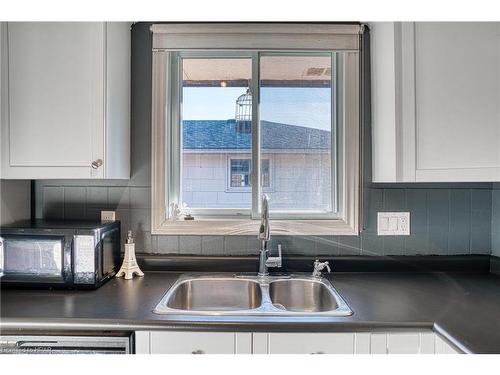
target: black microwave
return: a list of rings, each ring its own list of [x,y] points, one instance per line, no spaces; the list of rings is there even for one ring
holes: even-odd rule
[[[0,283],[2,287],[22,287],[92,289],[100,286],[116,274],[120,266],[121,257],[120,252],[121,242],[120,222],[91,222],[32,220],[28,221],[15,223],[0,228]]]

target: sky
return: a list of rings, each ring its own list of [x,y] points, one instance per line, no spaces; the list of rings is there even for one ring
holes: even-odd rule
[[[263,120],[326,130],[330,130],[331,126],[330,114],[331,102],[331,88],[290,88],[262,87],[260,91],[260,118]],[[246,88],[234,87],[184,87],[183,92],[183,120],[221,120],[234,119],[235,115],[237,97],[246,92]]]

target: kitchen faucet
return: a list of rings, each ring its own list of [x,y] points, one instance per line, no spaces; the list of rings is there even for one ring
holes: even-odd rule
[[[270,239],[269,208],[269,198],[267,194],[262,194],[261,207],[261,222],[258,237],[260,241],[259,268],[258,276],[265,276],[269,275],[268,268],[273,267],[281,267],[282,263],[281,248],[281,244],[278,244],[278,257],[269,257],[269,252],[267,248],[268,243]]]

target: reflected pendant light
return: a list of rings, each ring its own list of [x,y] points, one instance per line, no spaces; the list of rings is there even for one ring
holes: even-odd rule
[[[243,133],[247,134],[251,133],[252,113],[252,95],[248,87],[246,93],[239,96],[236,101],[236,111],[235,115],[236,127],[236,131],[239,133]]]

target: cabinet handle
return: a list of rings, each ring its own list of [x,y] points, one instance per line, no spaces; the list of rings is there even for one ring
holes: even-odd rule
[[[326,354],[322,351],[316,351],[318,352],[313,352],[309,353],[314,355],[315,354]]]
[[[190,353],[193,354],[204,354],[206,353],[202,350],[198,349],[199,350],[194,350]]]
[[[94,161],[93,161],[91,165],[93,169],[98,169],[101,165],[102,167],[103,161],[102,159],[98,159]]]

